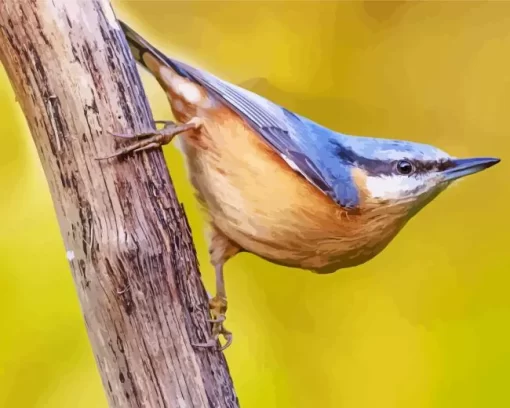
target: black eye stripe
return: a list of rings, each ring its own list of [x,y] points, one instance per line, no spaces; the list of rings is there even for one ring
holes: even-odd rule
[[[404,160],[396,161],[395,160],[385,161],[374,160],[362,158],[352,163],[364,169],[370,176],[388,175],[386,176],[394,175],[419,175],[437,171],[440,172],[452,167],[453,165],[451,161],[425,161],[405,160],[405,161],[410,163],[413,167],[412,171],[408,174],[404,174],[397,169],[397,163],[404,161]]]
[[[357,154],[352,150],[336,142],[332,142],[333,147],[338,158],[344,162],[357,166],[366,171],[368,175],[372,176],[401,174],[396,169],[396,163],[400,160],[387,159],[389,160],[381,160],[365,158]],[[450,159],[441,159],[436,161],[428,160],[411,160],[413,159],[403,157],[401,160],[409,161],[414,166],[413,174],[422,174],[435,171],[441,172],[454,166]]]
[[[453,163],[449,160],[440,160],[438,161],[411,161],[415,167],[417,173],[421,173],[421,174],[434,171],[443,171],[453,166]]]

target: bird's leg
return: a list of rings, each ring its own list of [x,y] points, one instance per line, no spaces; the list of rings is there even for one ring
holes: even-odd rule
[[[228,306],[224,282],[223,271],[223,263],[222,263],[215,266],[216,280],[216,295],[209,300],[209,308],[211,312],[212,318],[207,320],[212,323],[212,334],[210,339],[206,342],[193,344],[195,347],[212,348],[216,347],[218,341],[220,336],[223,336],[226,342],[225,345],[219,347],[217,351],[223,351],[232,344],[232,333],[224,327],[225,316]]]
[[[201,120],[198,118],[192,118],[191,120],[184,124],[179,125],[170,121],[157,121],[154,123],[164,123],[164,127],[159,130],[151,130],[137,134],[109,133],[116,137],[135,139],[136,141],[125,147],[118,150],[109,156],[98,158],[95,160],[103,160],[125,155],[132,152],[137,152],[154,148],[170,143],[175,136],[186,131],[199,129],[202,124]]]
[[[242,250],[213,226],[212,231],[209,250],[211,258],[211,261],[215,268],[216,284],[216,293],[214,297],[209,300],[209,308],[213,317],[207,321],[212,322],[212,334],[208,341],[204,343],[192,344],[197,347],[208,348],[216,348],[220,335],[224,338],[226,343],[218,348],[218,351],[223,351],[232,344],[232,333],[224,327],[224,322],[226,318],[226,312],[228,306],[223,272],[223,268],[226,261]]]

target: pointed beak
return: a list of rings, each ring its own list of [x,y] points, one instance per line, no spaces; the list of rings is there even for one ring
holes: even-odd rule
[[[445,181],[449,182],[484,170],[500,162],[500,159],[496,158],[469,158],[465,159],[452,159],[452,166],[443,172],[443,176],[445,177]]]

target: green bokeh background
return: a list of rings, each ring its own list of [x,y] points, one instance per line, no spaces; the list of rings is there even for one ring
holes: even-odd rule
[[[365,265],[326,276],[275,266],[246,253],[227,263],[226,275],[230,306],[227,325],[235,334],[235,343],[226,353],[242,407],[448,408],[453,407],[510,407],[509,376],[510,255],[508,251],[510,192],[509,182],[510,130],[510,2],[228,2],[120,1],[113,2],[117,13],[168,54],[190,62],[232,82],[243,85],[291,109],[345,133],[406,139],[434,144],[458,156],[499,155],[504,161],[495,168],[455,185],[423,210],[379,257]],[[0,153],[0,407],[103,408],[106,403],[87,337],[48,190],[27,127],[3,69],[0,73],[0,131],[3,143]],[[206,285],[213,292],[214,274],[208,263],[202,220],[184,173],[182,159],[172,145],[164,149],[180,199],[186,204]],[[141,72],[156,119],[170,118],[165,95],[152,78]]]

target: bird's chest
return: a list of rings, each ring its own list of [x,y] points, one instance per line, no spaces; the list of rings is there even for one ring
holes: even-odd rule
[[[178,141],[186,159],[190,179],[212,224],[243,249],[280,264],[325,272],[362,263],[371,258],[382,249],[397,232],[393,220],[372,213],[348,214],[294,171],[277,155],[264,144],[256,134],[237,117],[226,109],[210,117],[203,115],[204,125],[200,131],[182,136]]]

